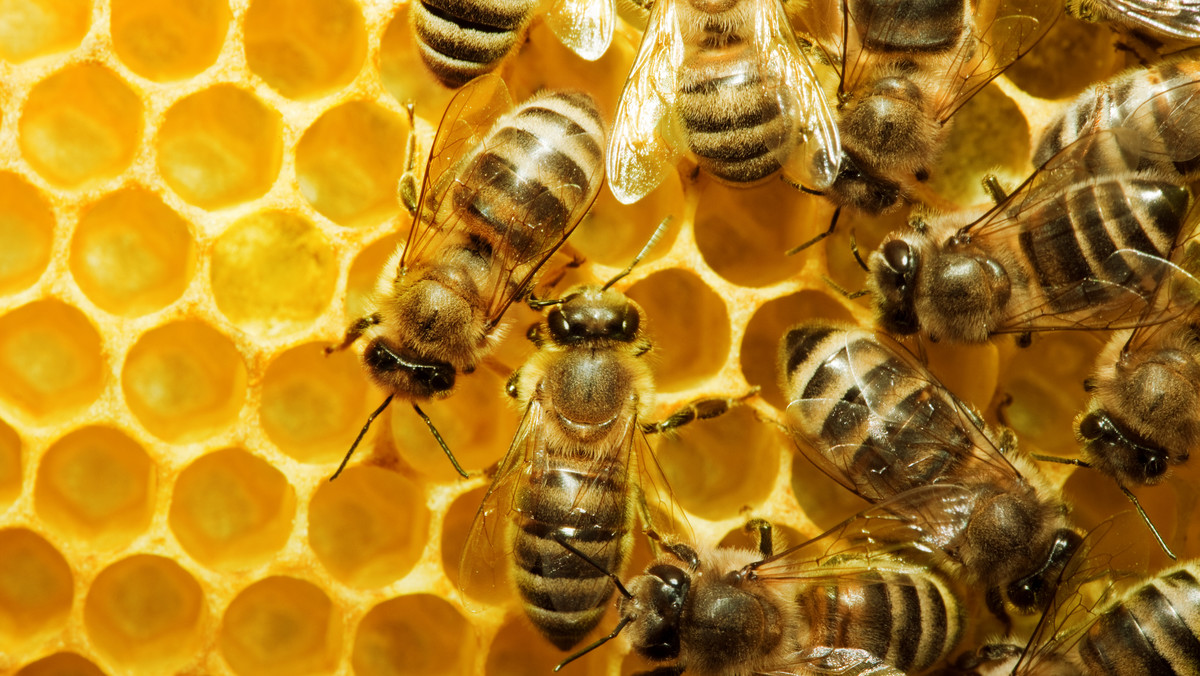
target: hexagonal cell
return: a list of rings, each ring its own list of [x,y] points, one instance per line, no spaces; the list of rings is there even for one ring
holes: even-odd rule
[[[336,669],[341,652],[342,622],[330,599],[318,586],[300,579],[279,576],[261,580],[244,589],[229,605],[223,618],[219,639],[219,649],[233,671],[241,676],[256,676],[268,674],[330,674]]]
[[[74,590],[72,573],[65,559],[50,543],[34,532],[21,528],[0,530],[0,651],[9,653],[20,644],[53,630],[66,621],[72,604]]]
[[[437,120],[454,92],[441,85],[422,64],[413,44],[413,30],[408,9],[409,3],[398,3],[381,40],[379,55],[379,72],[384,88],[399,102],[415,101],[420,103],[416,113],[426,119]]]
[[[1022,349],[1003,345],[999,366],[998,398],[1009,394],[1013,401],[1003,411],[1011,428],[1016,432],[1022,447],[1031,452],[1041,451],[1074,456],[1079,451],[1072,424],[1074,417],[1084,409],[1088,396],[1083,387],[1084,380],[1091,375],[1096,356],[1102,345],[1098,338],[1083,332],[1063,332],[1055,334],[1035,335],[1032,346]]]
[[[241,449],[227,449],[205,454],[179,473],[173,494],[168,519],[172,531],[186,551],[199,562],[212,568],[245,568],[263,562],[285,545],[292,529],[296,506],[295,491],[283,474],[269,463]]]
[[[90,24],[92,3],[88,0],[18,0],[0,3],[0,59],[19,64],[33,58],[71,49],[77,46],[86,34]]]
[[[81,217],[71,244],[70,266],[73,277],[90,300],[103,309],[118,315],[138,316],[161,309],[181,296],[191,279],[196,264],[195,245],[186,221],[163,203],[158,196],[143,188],[131,188],[112,193],[93,205]]]
[[[17,672],[16,676],[106,676],[99,668],[87,659],[74,653],[60,652],[29,664]]]
[[[829,222],[822,199],[804,194],[780,181],[773,181],[765,185],[751,188],[735,188],[712,182],[705,184],[697,209],[695,228],[696,244],[708,265],[724,278],[736,284],[748,286],[765,286],[793,276],[803,268],[808,257],[805,253],[786,257],[786,251],[811,239],[828,228]]]
[[[495,637],[488,653],[484,674],[488,676],[536,676],[550,673],[567,656],[557,650],[539,633],[532,626],[522,613],[516,611],[506,621]],[[594,651],[571,663],[572,673],[581,676],[601,676],[608,673],[606,666],[606,650]],[[596,633],[612,631],[611,613],[602,622]]]
[[[129,408],[149,431],[168,441],[181,442],[200,439],[225,428],[236,418],[245,396],[247,377],[245,364],[233,344],[227,337],[200,321],[186,320],[153,329],[144,334],[129,352],[121,377],[122,386]]]
[[[1006,75],[1023,91],[1038,98],[1057,99],[1074,96],[1091,84],[1121,70],[1124,65],[1124,57],[1119,50],[1113,49],[1111,28],[1103,24],[1086,22],[1066,16],[1061,16],[1040,42],[1006,71]]]
[[[660,241],[641,262],[651,261],[668,252],[684,222],[683,190],[677,173],[671,172],[661,186],[633,205],[621,205],[613,196],[606,183],[590,212],[571,235],[569,242],[593,262],[623,269],[644,246],[665,217],[672,217]]]
[[[1029,125],[1018,106],[993,83],[978,93],[954,115],[954,121],[930,184],[937,193],[961,205],[986,204],[991,197],[982,188],[981,176],[994,173],[1013,190],[1026,175],[1031,143]]]
[[[5,507],[20,496],[22,484],[22,441],[14,429],[0,418],[0,508]]]
[[[780,453],[779,440],[768,427],[756,419],[752,410],[746,407],[737,407],[719,418],[697,422],[682,429],[677,437],[665,437],[657,444],[656,455],[680,505],[691,514],[712,520],[732,518],[745,508],[757,506],[769,495],[778,472]]]
[[[281,164],[282,142],[282,123],[280,114],[260,101],[255,96],[232,85],[216,85],[178,101],[165,115],[156,143],[158,167],[166,183],[187,202],[208,209],[217,209],[253,199],[265,193],[275,181]]]
[[[729,316],[723,300],[695,274],[681,269],[672,269],[655,273],[633,285],[626,293],[646,311],[643,323],[655,343],[655,352],[652,361],[658,387],[664,391],[684,390],[715,374],[722,366],[729,352],[730,340]]]
[[[351,657],[354,671],[358,676],[449,676],[469,674],[474,665],[477,638],[468,620],[446,601],[433,595],[421,594],[398,597],[381,603],[369,611],[359,624]]]
[[[253,0],[246,15],[244,40],[247,63],[253,72],[286,97],[297,99],[313,98],[334,90],[351,81],[362,66],[367,46],[366,34],[362,16],[356,3],[349,0]]]
[[[194,656],[201,647],[206,610],[202,590],[197,581],[173,560],[160,556],[141,554],[126,558],[111,565],[98,574],[88,592],[84,607],[84,626],[97,649],[114,662],[148,672],[167,673]]]
[[[420,557],[428,536],[429,514],[424,504],[424,493],[420,487],[397,473],[372,467],[350,467],[335,481],[323,483],[317,490],[309,507],[309,543],[316,555],[335,578],[351,587],[368,588],[384,586],[406,575]]]
[[[784,409],[787,403],[779,387],[780,376],[774,356],[778,354],[780,342],[788,328],[799,322],[817,318],[853,323],[853,318],[847,309],[827,295],[816,291],[805,291],[773,300],[762,305],[751,318],[744,336],[740,354],[743,373],[750,384],[761,387],[760,395],[777,408]]]
[[[39,279],[49,262],[56,220],[48,202],[36,188],[15,174],[4,172],[0,174],[0,293],[10,293],[27,288]]]
[[[46,452],[39,465],[34,494],[38,515],[52,528],[59,531],[67,538],[88,540],[95,548],[122,546],[144,531],[153,516],[157,481],[155,465],[141,446],[121,431],[105,427],[88,426],[71,432],[53,444]]]
[[[346,318],[357,318],[366,314],[369,299],[373,296],[377,280],[387,261],[402,241],[401,234],[397,233],[383,238],[371,244],[358,253],[351,265],[348,277],[346,301]]]
[[[114,51],[123,63],[134,72],[148,79],[160,82],[174,80],[196,75],[215,63],[227,33],[230,14],[228,3],[217,0],[193,0],[182,3],[165,3],[152,0],[112,0],[110,21]]]
[[[23,155],[40,175],[59,185],[73,187],[90,180],[112,177],[123,171],[131,162],[141,139],[143,124],[143,110],[139,96],[129,85],[104,66],[92,62],[68,67],[38,83],[30,92],[19,122],[19,142]]]
[[[307,129],[296,147],[296,171],[301,194],[322,214],[341,225],[354,226],[375,224],[395,215],[400,209],[396,187],[405,170],[407,158],[403,154],[410,129],[405,119],[374,103],[355,101],[328,110]]]
[[[77,309],[58,300],[48,299],[28,304],[0,317],[0,396],[29,414],[39,418],[55,418],[68,415],[88,405],[100,395],[104,384],[104,366],[99,334],[85,315]]]
[[[337,284],[338,260],[332,244],[322,232],[302,217],[279,211],[269,211],[249,215],[237,221],[222,234],[214,244],[211,267],[213,295],[220,310],[241,328],[258,335],[277,335],[305,327],[322,314],[330,302]]]
[[[289,455],[303,462],[324,463],[340,461],[365,420],[363,412],[366,407],[367,381],[353,351],[342,351],[325,356],[323,343],[309,343],[285,352],[269,365],[263,378],[262,404],[259,413],[263,428],[272,442]]]

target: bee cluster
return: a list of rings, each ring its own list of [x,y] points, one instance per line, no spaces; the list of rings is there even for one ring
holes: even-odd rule
[[[1053,2],[822,0],[792,9],[775,0],[655,0],[609,134],[600,109],[586,93],[551,91],[513,106],[496,70],[532,18],[532,4],[422,2],[413,7],[415,38],[425,65],[455,93],[434,139],[418,193],[415,169],[400,184],[414,226],[380,277],[375,304],[350,326],[341,348],[363,339],[362,363],[377,386],[413,406],[457,471],[467,476],[418,403],[450,395],[458,378],[488,364],[509,307],[523,302],[543,313],[526,335],[536,350],[506,384],[524,417],[471,525],[458,581],[467,604],[515,589],[526,617],[571,663],[624,632],[649,674],[922,673],[936,666],[961,673],[1200,673],[1200,586],[1189,563],[1162,574],[1119,601],[1116,590],[1138,566],[1125,560],[1135,538],[1154,536],[1171,559],[1175,557],[1129,489],[1161,482],[1200,439],[1200,283],[1191,274],[1192,186],[1200,160],[1200,61],[1162,55],[1168,45],[1200,42],[1200,8],[1146,2],[1067,4],[1076,17],[1107,21],[1147,63],[1084,91],[1049,124],[1032,150],[1033,173],[1011,191],[994,175],[983,180],[993,205],[961,209],[931,188],[956,112],[1039,42],[1063,11]],[[879,330],[804,317],[781,338],[776,365],[787,414],[776,421],[817,469],[871,505],[801,545],[776,547],[771,524],[749,517],[758,551],[697,543],[646,439],[758,398],[757,389],[690,401],[660,420],[652,419],[654,388],[643,308],[614,287],[655,246],[665,222],[624,270],[606,281],[556,288],[575,260],[543,276],[606,182],[619,203],[636,203],[678,171],[686,184],[704,178],[751,191],[778,178],[835,206],[826,231],[786,253],[798,256],[836,231],[840,216],[875,217],[915,205],[911,221],[885,237],[861,264]],[[1010,333],[1023,348],[1044,331],[1114,332],[1087,387],[1093,398],[1076,422],[1081,459],[1022,451],[1008,426],[990,424],[929,372],[924,348],[935,343],[981,344]],[[1036,461],[1091,467],[1113,478],[1150,528],[1134,535],[1119,517],[1082,528]],[[614,2],[555,4],[545,21],[577,55],[593,61],[607,50],[615,20]],[[974,606],[982,604],[1007,635],[949,664]],[[634,540],[645,535],[657,555],[641,575],[624,578]],[[619,591],[617,625],[582,650]],[[1040,619],[1020,641],[1010,613]]]

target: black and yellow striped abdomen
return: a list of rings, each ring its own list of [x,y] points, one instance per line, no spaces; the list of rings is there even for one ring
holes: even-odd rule
[[[422,0],[412,5],[413,23],[418,52],[426,65],[440,82],[449,88],[457,88],[474,78],[495,69],[514,46],[525,27],[537,3],[529,0]]]

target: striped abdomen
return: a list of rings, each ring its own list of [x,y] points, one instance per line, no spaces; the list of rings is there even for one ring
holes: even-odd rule
[[[562,457],[550,453],[542,469],[536,467],[529,470],[528,482],[518,486],[515,497],[516,512],[512,525],[512,576],[523,601],[526,614],[549,641],[564,651],[576,646],[601,620],[614,590],[612,582],[597,568],[562,546],[556,538],[563,538],[608,571],[618,572],[623,568],[628,548],[629,518],[626,496],[626,469],[621,462],[596,463],[594,458]]]
[[[537,3],[531,0],[422,0],[412,5],[413,21],[419,54],[432,73],[447,87],[456,88],[476,77],[495,69],[514,46],[519,35],[527,23]]]
[[[966,0],[851,0],[849,12],[854,23],[859,28],[865,49],[887,52],[937,52],[949,50],[958,45],[966,29],[965,20],[969,7]]]
[[[865,650],[887,664],[907,673],[923,671],[946,656],[958,643],[963,629],[963,613],[957,598],[937,574],[880,570],[869,573],[876,581],[846,579],[840,582],[805,589],[797,597],[802,625],[800,647],[805,652],[821,647]]]
[[[1130,249],[1159,258],[1167,258],[1182,229],[1189,202],[1187,189],[1170,183],[1140,178],[1125,178],[1078,185],[1024,217],[1019,227],[1018,246],[1029,277],[1028,299],[1018,299],[1016,288],[1010,306],[1016,314],[1037,307],[1048,307],[1050,312],[1100,311],[1107,302],[1127,302],[1126,289],[1153,286],[1163,271],[1162,266],[1126,254],[1114,255],[1120,249]]]
[[[1076,652],[1089,676],[1109,675],[1126,676],[1149,674],[1200,674],[1200,583],[1196,576],[1200,569],[1200,564],[1192,562],[1156,577],[1134,591],[1121,602],[1105,611],[1077,645]]]

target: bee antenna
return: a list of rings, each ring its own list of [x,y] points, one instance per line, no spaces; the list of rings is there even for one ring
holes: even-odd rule
[[[1165,542],[1161,535],[1144,510],[1135,495],[1124,486],[1119,486],[1124,494],[1131,502],[1155,538],[1162,549],[1171,560],[1177,560],[1177,556],[1172,551]]]
[[[609,577],[623,597],[627,599],[632,599],[633,595],[627,590],[615,573],[610,571],[583,552],[574,546],[560,533],[555,533],[554,539],[563,547],[589,564],[608,577]],[[571,659],[579,656],[578,654]]]
[[[601,290],[607,290],[618,281],[628,275],[646,254],[655,246],[665,233],[666,228],[672,217],[669,215],[662,220],[643,247],[626,268],[605,283]]]
[[[423,421],[457,472],[464,478],[469,478],[469,475],[462,468],[434,425],[430,418],[420,409],[416,402],[412,402],[412,406],[414,410]]]
[[[808,241],[790,249],[785,252],[785,256],[792,256],[814,245],[829,236],[834,232],[840,216],[841,208],[840,206],[835,209],[829,225],[827,229]]]
[[[364,425],[340,464],[328,481],[332,481],[338,477],[345,467],[359,444],[364,437],[375,418],[383,412],[390,404],[395,394],[389,394],[382,404],[373,412],[368,417]]]
[[[580,658],[618,636],[623,629],[633,620],[633,616],[627,616],[622,618],[616,627],[613,632],[572,655],[556,666],[554,671],[557,672],[570,663]]]
[[[852,229],[850,233],[850,249],[857,263],[865,272],[870,273],[870,269],[868,265],[861,256],[857,245],[855,231]]]
[[[821,275],[826,284],[845,297],[850,300],[856,299],[865,295],[868,293],[868,289],[862,289],[854,292],[850,292],[826,275]]]

